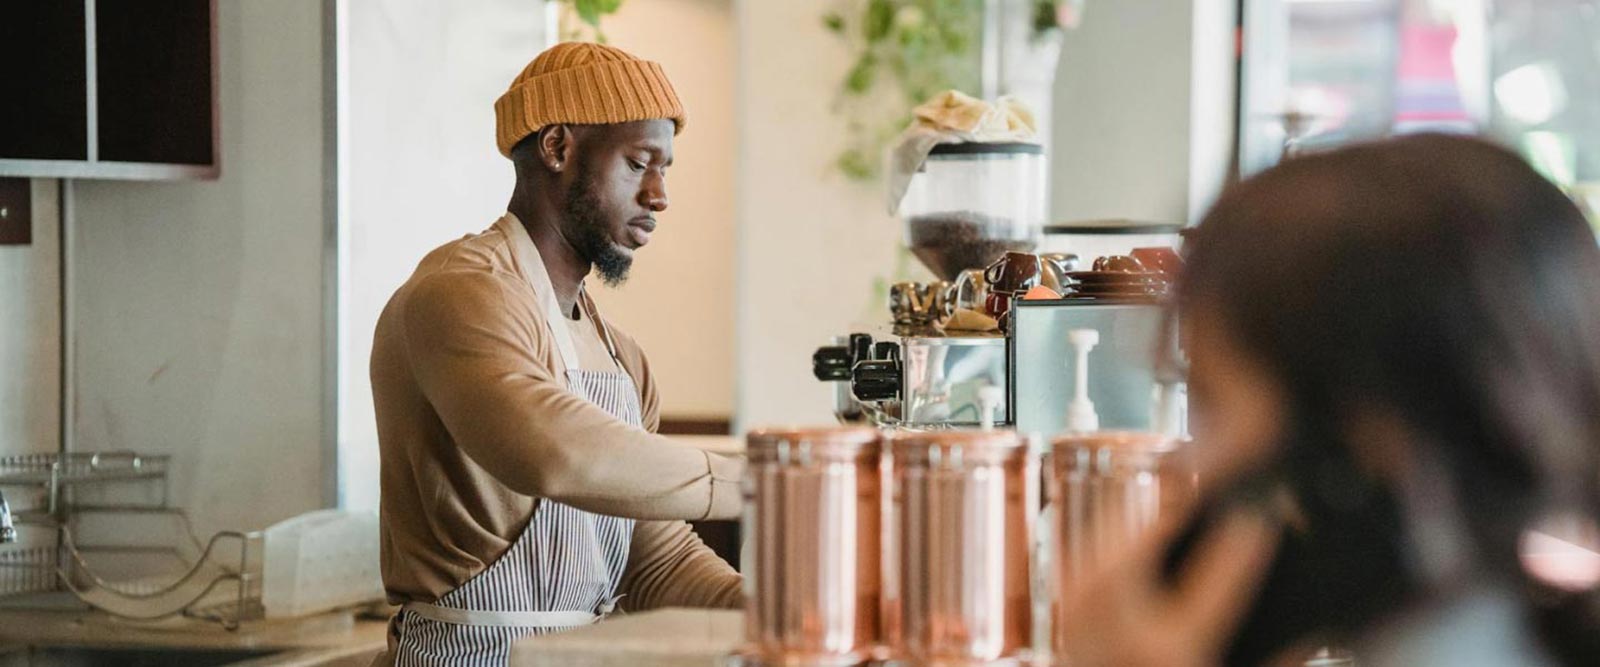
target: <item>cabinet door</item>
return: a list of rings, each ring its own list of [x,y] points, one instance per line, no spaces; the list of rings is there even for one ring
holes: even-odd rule
[[[192,165],[211,165],[214,161],[212,95],[211,0],[95,0],[95,33],[97,76],[98,157],[100,161]]]
[[[88,119],[86,74],[85,3],[72,1],[0,2],[0,71],[0,159],[57,160],[87,160]]]

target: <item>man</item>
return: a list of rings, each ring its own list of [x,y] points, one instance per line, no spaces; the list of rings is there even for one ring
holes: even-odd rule
[[[618,604],[632,610],[671,605],[732,607],[740,604],[740,577],[692,534],[684,520],[738,516],[743,463],[679,445],[656,434],[659,399],[643,353],[632,339],[598,316],[582,282],[592,269],[610,285],[624,281],[635,252],[648,242],[668,201],[665,186],[674,136],[685,124],[682,107],[660,66],[607,46],[567,42],[538,55],[495,104],[499,150],[513,161],[517,181],[506,214],[488,229],[432,251],[388,303],[377,325],[371,368],[381,451],[382,571],[389,599],[403,607],[391,622],[386,662],[401,665],[503,665],[515,638],[594,622]]]

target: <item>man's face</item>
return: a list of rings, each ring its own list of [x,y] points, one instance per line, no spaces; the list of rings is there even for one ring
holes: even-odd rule
[[[634,251],[648,243],[656,225],[655,214],[667,208],[666,172],[673,162],[672,145],[675,126],[671,120],[650,120],[619,124],[586,127],[576,147],[579,156],[574,165],[575,174],[567,189],[564,205],[566,235],[608,285],[616,285],[624,281],[631,266]]]

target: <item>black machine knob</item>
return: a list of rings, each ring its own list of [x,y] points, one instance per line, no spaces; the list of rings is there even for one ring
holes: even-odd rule
[[[852,364],[872,359],[872,352],[873,340],[870,334],[854,333],[849,335],[848,345],[852,360]]]
[[[873,350],[872,359],[879,360],[900,361],[900,345],[892,341],[881,341],[874,344]]]
[[[898,359],[862,361],[854,365],[852,377],[852,392],[858,401],[881,401],[896,399],[900,393],[902,369]]]
[[[851,354],[847,347],[840,345],[821,347],[814,352],[812,359],[814,376],[820,381],[850,381],[853,362]]]

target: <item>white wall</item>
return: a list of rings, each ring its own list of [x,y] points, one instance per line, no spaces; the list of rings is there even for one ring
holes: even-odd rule
[[[1125,219],[1161,223],[1182,223],[1209,203],[1221,181],[1232,139],[1232,101],[1233,3],[1229,0],[1145,0],[1137,2],[1091,2],[1080,28],[1065,35],[1055,88],[1052,159],[1052,218],[1061,222],[1101,219]]]
[[[58,444],[59,318],[59,238],[58,181],[37,178],[31,182],[32,240],[30,245],[0,245],[0,370],[0,455],[55,452]]]
[[[485,229],[504,212],[514,180],[511,164],[496,150],[493,102],[543,46],[543,4],[534,0],[465,0],[421,3],[414,0],[345,0],[348,13],[344,29],[349,61],[343,75],[347,103],[340,151],[344,161],[342,230],[343,243],[340,359],[341,395],[339,447],[342,505],[367,509],[377,505],[377,442],[368,369],[373,329],[384,305],[428,250],[462,235]]]
[[[662,63],[689,112],[689,126],[674,142],[675,164],[668,179],[669,209],[658,217],[661,227],[649,246],[638,254],[630,280],[619,289],[607,289],[594,280],[595,297],[603,313],[636,338],[646,352],[661,392],[664,417],[729,419],[733,411],[735,244],[734,215],[734,166],[737,132],[734,110],[735,42],[732,0],[629,0],[620,12],[603,22],[610,43],[641,57]]]
[[[901,238],[897,223],[886,213],[881,186],[849,183],[829,166],[839,151],[844,122],[829,108],[852,56],[839,39],[822,27],[821,16],[827,7],[819,3],[744,0],[738,4],[738,89],[736,95],[740,131],[737,169],[738,279],[736,302],[738,352],[738,424],[744,427],[781,423],[832,423],[832,387],[812,379],[810,354],[832,337],[862,326],[886,324],[889,314],[865,307],[874,300],[873,279],[890,274]]]
[[[322,3],[317,0],[282,0],[273,2],[221,2],[218,11],[222,176],[215,182],[152,183],[83,181],[75,183],[77,208],[75,286],[77,393],[75,444],[79,450],[124,449],[175,454],[174,504],[190,509],[201,531],[260,528],[274,521],[324,505],[323,433],[322,381],[324,188],[323,157],[323,90]]]
[[[0,456],[56,452],[59,439],[59,236],[58,181],[38,179],[31,182],[32,244],[0,246]],[[14,509],[34,509],[35,497],[24,497],[17,486],[4,489]],[[23,547],[54,536],[30,526],[19,526]]]

